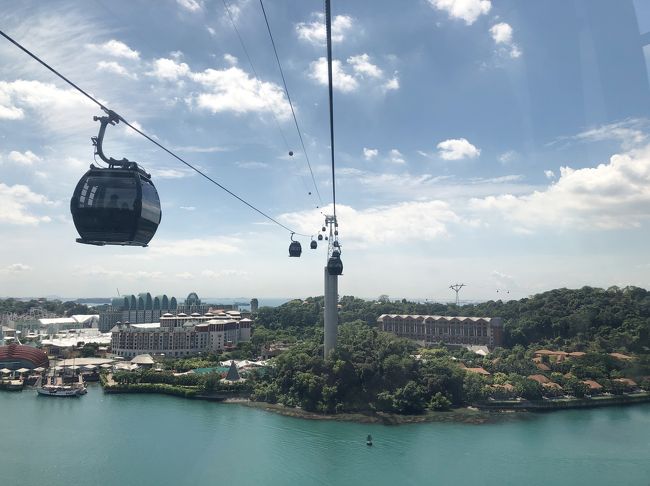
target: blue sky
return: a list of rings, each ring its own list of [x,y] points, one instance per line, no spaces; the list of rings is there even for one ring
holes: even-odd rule
[[[333,2],[337,198],[345,273],[340,282],[340,294],[442,299],[452,298],[450,283],[465,282],[464,299],[520,297],[555,287],[629,285],[650,286],[650,260],[647,252],[650,187],[648,52],[639,37],[650,30],[650,10],[644,2],[591,0],[528,2],[478,0],[414,0],[407,2]],[[119,291],[222,296],[295,297],[321,294],[325,250],[309,251],[304,238],[302,259],[287,258],[289,236],[125,128],[109,128],[104,148],[113,157],[134,159],[152,173],[163,203],[163,220],[148,249],[80,246],[68,211],[71,191],[92,160],[90,137],[96,135],[98,109],[3,39],[0,50],[0,295],[110,296]],[[1,2],[0,17],[1,28],[126,118],[283,223],[302,233],[315,234],[323,219],[296,132],[257,0],[230,0],[233,17],[256,69],[256,79],[221,2],[204,0],[52,2]],[[331,200],[324,30],[321,1],[273,1],[265,4],[319,189],[326,206]]]

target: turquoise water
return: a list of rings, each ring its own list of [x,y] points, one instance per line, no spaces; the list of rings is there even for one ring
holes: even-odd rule
[[[214,372],[221,373],[226,373],[229,369],[229,367],[207,367],[205,368],[199,368],[192,370],[196,373],[201,374],[206,374]]]
[[[522,417],[499,423],[476,425],[439,423],[389,426],[299,420],[237,405],[220,404],[154,395],[106,395],[95,385],[80,399],[38,397],[32,390],[19,393],[0,392],[0,485],[170,485],[231,484],[235,486],[312,485],[441,485],[462,484],[485,485],[650,485],[650,405],[559,412]],[[373,434],[374,447],[365,446],[365,435]]]

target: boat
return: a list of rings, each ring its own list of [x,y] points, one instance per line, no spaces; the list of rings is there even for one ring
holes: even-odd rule
[[[367,446],[372,446],[373,444],[372,440],[372,436],[368,434],[366,442]]]
[[[72,385],[44,385],[38,388],[37,389],[38,394],[46,396],[69,397],[74,397],[83,395],[87,393],[87,390],[85,386],[77,386],[77,383]]]
[[[5,379],[0,381],[0,389],[11,391],[21,391],[23,388],[23,380],[17,379]]]
[[[87,388],[79,376],[78,381],[69,383],[65,383],[62,377],[58,376],[48,376],[42,385],[36,388],[39,395],[47,396],[66,397],[75,397],[83,395],[87,393]]]

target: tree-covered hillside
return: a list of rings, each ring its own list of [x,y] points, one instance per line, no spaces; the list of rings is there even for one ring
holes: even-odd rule
[[[605,289],[585,287],[579,289],[556,289],[519,300],[507,301],[490,301],[478,304],[463,305],[431,303],[375,301],[367,301],[346,295],[340,299],[339,319],[341,324],[361,320],[374,327],[380,314],[418,314],[502,317],[504,321],[505,344],[507,348],[519,344],[526,346],[539,343],[582,349],[591,345],[604,350],[627,350],[637,352],[650,352],[650,291],[637,287],[613,288]],[[323,297],[316,297],[303,300],[295,300],[275,308],[266,307],[260,309],[256,322],[258,328],[270,331],[309,336],[319,331],[323,321]]]

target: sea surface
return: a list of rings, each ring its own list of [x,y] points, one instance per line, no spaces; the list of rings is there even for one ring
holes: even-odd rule
[[[82,398],[39,397],[34,391],[0,392],[0,485],[46,485],[231,485],[235,486],[314,485],[640,485],[650,485],[650,404],[541,414],[512,414],[504,420],[488,424],[435,423],[388,426],[296,419],[238,405],[214,403],[154,395],[106,395],[94,384]],[[374,446],[365,445],[366,434],[373,434]]]

